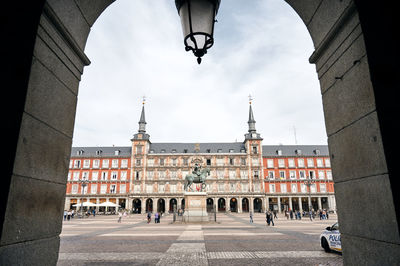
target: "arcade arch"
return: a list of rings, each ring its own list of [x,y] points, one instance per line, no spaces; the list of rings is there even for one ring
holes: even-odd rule
[[[389,134],[395,131],[395,92],[398,60],[392,60],[398,51],[394,37],[396,21],[394,4],[375,1],[326,1],[318,0],[304,1],[287,0],[307,26],[314,43],[315,51],[310,58],[310,62],[315,64],[320,80],[335,186],[345,263],[354,265],[361,256],[372,264],[390,264],[389,259],[399,261],[399,223],[400,206],[399,193],[395,194],[395,179],[398,175],[396,139]],[[21,10],[16,21],[14,12],[5,12],[4,20],[13,22],[8,24],[9,29],[3,37],[11,40],[6,48],[8,52],[3,61],[7,68],[5,74],[12,84],[3,97],[13,103],[3,123],[8,126],[4,138],[8,140],[4,165],[6,175],[1,181],[1,238],[3,255],[11,263],[56,264],[58,253],[61,213],[65,195],[66,162],[69,157],[79,81],[85,65],[91,63],[83,51],[90,28],[97,18],[113,1],[43,1],[26,2],[23,10],[18,9],[18,3],[3,3],[3,10]],[[44,242],[48,248],[46,256],[35,256],[35,249],[42,247]],[[379,221],[369,219],[368,214],[377,212]],[[29,202],[18,200],[21,194],[29,198]],[[54,31],[45,33],[41,29],[48,26]],[[44,229],[41,225],[50,222],[54,225]],[[31,213],[30,217],[19,215],[19,213]],[[373,255],[367,250],[378,250]],[[31,202],[39,203],[32,208]],[[44,101],[50,97],[53,101]],[[21,252],[14,252],[17,247]],[[18,254],[26,254],[23,258]]]

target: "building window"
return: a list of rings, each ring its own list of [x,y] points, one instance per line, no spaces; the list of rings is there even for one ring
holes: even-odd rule
[[[327,174],[327,178],[328,180],[332,180],[332,172],[331,171],[327,171],[326,174]]]
[[[242,179],[247,179],[248,177],[248,171],[246,170],[241,170],[240,173]]]
[[[161,180],[164,180],[166,175],[165,171],[159,171],[158,174],[159,174],[159,178],[157,179]]]
[[[317,167],[323,167],[323,160],[321,159],[317,159]]]
[[[301,155],[302,153],[302,151],[298,149],[296,150],[295,151],[296,155]]]
[[[217,166],[223,166],[224,164],[224,159],[222,158],[217,158]]]
[[[147,166],[151,167],[154,166],[154,159],[148,159],[147,162]]]
[[[325,172],[320,170],[319,172],[318,170],[318,175],[319,179],[325,179]]]
[[[77,184],[73,184],[71,188],[71,194],[77,194],[78,190],[78,185]]]
[[[68,180],[71,180],[71,172],[68,172]]]
[[[255,183],[254,186],[254,191],[256,192],[260,192],[260,184],[259,183]]]
[[[300,170],[299,173],[300,180],[301,179],[305,179],[306,178],[305,173],[305,171],[304,170]]]
[[[112,162],[112,168],[118,168],[118,159],[113,159]]]
[[[160,158],[159,161],[160,162],[160,166],[164,166],[164,158]]]
[[[79,180],[80,172],[74,172],[73,175],[73,180],[75,181]]]
[[[115,156],[121,155],[120,154],[121,151],[120,150],[116,150],[114,153]]]
[[[80,168],[81,164],[81,161],[79,160],[75,160],[74,163],[74,168]]]
[[[314,149],[314,154],[316,155],[320,155],[320,150],[316,149],[315,151]]]
[[[158,192],[160,193],[164,193],[165,191],[165,185],[158,185]]]
[[[167,150],[163,149],[162,148],[161,153],[165,153],[166,151]]]
[[[136,159],[135,165],[137,166],[141,166],[141,159]]]
[[[285,171],[279,171],[280,179],[282,180],[286,179],[285,175]]]
[[[320,192],[322,193],[326,193],[326,184],[320,184]]]
[[[97,181],[98,179],[98,172],[96,171],[97,172],[92,172],[92,181]]]
[[[255,166],[259,166],[259,162],[258,158],[253,158],[252,161],[252,165]]]
[[[235,179],[236,177],[236,171],[234,170],[229,170],[229,178],[231,179]]]
[[[270,193],[275,193],[276,192],[275,188],[275,184],[269,184],[269,189]]]
[[[172,166],[177,166],[177,160],[178,159],[174,158],[172,160]]]
[[[285,160],[283,159],[279,159],[278,162],[278,167],[281,168],[285,168]]]
[[[307,191],[307,186],[305,184],[301,184],[300,186],[301,190],[302,193],[306,193]]]
[[[81,194],[87,194],[88,186],[83,186],[85,187],[81,187]]]
[[[275,179],[274,171],[268,171],[268,175],[269,179],[273,180],[274,179]]]
[[[120,171],[121,176],[120,180],[121,178],[121,181],[123,181],[127,180],[127,172],[126,171],[122,171],[121,173]]]
[[[282,156],[282,150],[277,150],[276,152],[278,156]]]
[[[93,161],[93,168],[99,168],[100,166],[100,160],[96,160],[98,159],[94,160]]]
[[[84,160],[83,164],[83,168],[89,168],[90,166],[90,160]]]
[[[316,171],[309,171],[309,178],[312,179],[316,179],[315,172]]]
[[[100,194],[106,194],[107,190],[107,186],[108,185],[105,184],[101,185],[100,192]]]
[[[217,171],[218,179],[223,179],[224,177],[224,170],[219,170]]]
[[[110,186],[110,192],[111,194],[115,194],[116,192],[116,185],[114,184]]]
[[[89,172],[83,172],[82,175],[82,180],[88,180],[89,178]]]
[[[290,180],[291,179],[296,179],[296,171],[289,171]]]
[[[207,149],[206,151],[207,153],[211,153],[211,149]]]
[[[102,172],[102,179],[103,181],[107,180],[108,176],[108,173],[106,172]]]
[[[172,153],[176,153],[176,149],[172,149]]]
[[[235,184],[231,183],[230,186],[230,190],[231,192],[235,192]]]
[[[119,190],[120,194],[122,194],[126,193],[126,185],[124,184],[120,184],[120,192]]]
[[[258,152],[257,146],[253,146],[252,148],[253,154],[257,154]]]
[[[248,190],[248,183],[244,183],[243,185],[242,183],[242,192],[248,192],[249,188]]]
[[[259,171],[258,170],[254,170],[253,172],[253,176],[255,179],[259,179]]]
[[[206,165],[209,166],[211,165],[211,159],[206,159]]]
[[[188,159],[186,158],[183,159],[183,164],[184,166],[188,166]]]
[[[143,150],[143,146],[142,145],[138,145],[137,147],[136,145],[136,154],[142,154]]]
[[[171,180],[172,179],[174,180],[177,179],[177,172],[175,171],[170,171]]]
[[[77,155],[83,155],[84,153],[84,151],[82,150],[78,150],[77,153]]]
[[[113,180],[117,180],[117,178],[118,172],[114,171],[111,173],[111,179]]]
[[[293,193],[297,193],[297,184],[291,184],[291,192]]]
[[[135,171],[135,180],[140,180],[141,176],[141,172],[139,171]]]
[[[146,193],[152,193],[153,191],[153,185],[146,185]]]
[[[316,188],[316,184],[311,184],[310,189],[311,187],[311,193],[316,193],[317,192]]]
[[[241,149],[240,150],[241,153],[245,153],[247,151],[243,148]]]
[[[246,158],[241,158],[241,165],[244,166],[246,165]]]
[[[140,193],[141,192],[140,187],[140,185],[135,185],[134,188],[134,193]]]
[[[267,167],[270,168],[274,168],[274,160],[272,159],[267,159]]]
[[[218,192],[224,192],[224,184],[218,184]]]
[[[229,165],[233,166],[234,164],[234,158],[229,158]]]
[[[102,168],[109,168],[109,160],[103,160],[102,163]]]
[[[288,159],[288,164],[289,168],[295,168],[295,160],[293,158],[289,158],[291,159]]]
[[[189,151],[186,149],[185,148],[183,152],[186,153]]]
[[[284,184],[280,184],[281,192],[282,193],[287,193],[287,187],[286,183],[282,183]]]
[[[99,156],[103,153],[102,152],[101,150],[97,150],[96,153],[97,156]]]
[[[312,158],[308,158],[307,161],[307,165],[310,169],[310,167],[314,167],[314,160]]]
[[[305,167],[304,163],[304,159],[298,159],[298,165],[300,168],[304,168]]]
[[[95,184],[91,184],[91,194],[96,194],[97,192],[97,185]]]
[[[325,159],[325,166],[329,168],[330,167],[331,167],[330,159]]]
[[[70,170],[73,166],[73,160],[70,160],[69,165]]]
[[[217,153],[222,153],[222,149],[219,149],[218,148]]]

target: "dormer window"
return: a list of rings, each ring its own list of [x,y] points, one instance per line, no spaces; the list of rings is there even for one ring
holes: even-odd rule
[[[206,150],[207,153],[211,153],[211,150],[209,149]]]
[[[176,153],[176,149],[174,149],[173,148],[172,153]]]
[[[97,150],[96,152],[96,156],[97,154],[98,156],[102,154],[102,151],[101,150]]]
[[[234,153],[234,149],[229,149],[229,153]]]
[[[189,151],[186,149],[184,149],[183,152],[186,153]]]
[[[276,152],[278,156],[281,156],[282,154],[282,150],[277,150]]]
[[[166,151],[167,150],[163,149],[162,148],[161,153],[165,153]]]
[[[218,148],[217,153],[222,153],[222,149],[219,149]]]
[[[119,156],[121,151],[119,150],[117,150],[113,153],[117,156],[118,154]]]
[[[302,151],[298,149],[296,151],[295,149],[295,153],[298,155],[301,155],[302,153]]]
[[[320,155],[320,150],[316,149],[315,151],[314,149],[314,154],[316,155]]]
[[[246,152],[244,148],[243,147],[240,151],[241,153],[245,153]]]
[[[154,150],[152,149],[151,148],[149,152],[151,153],[154,153]]]
[[[78,150],[77,153],[77,155],[83,155],[84,153],[84,151],[82,150]]]

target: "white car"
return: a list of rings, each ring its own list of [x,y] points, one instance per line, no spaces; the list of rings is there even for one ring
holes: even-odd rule
[[[339,225],[340,224],[336,223],[331,226],[326,228],[322,233],[320,237],[321,245],[321,246],[326,252],[330,252],[332,250],[340,252],[342,252],[341,243],[341,238],[339,230]]]

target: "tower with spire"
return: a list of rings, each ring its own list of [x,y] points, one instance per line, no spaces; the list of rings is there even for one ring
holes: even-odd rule
[[[257,186],[261,188],[264,192],[263,172],[262,163],[262,139],[259,133],[257,133],[255,126],[256,121],[255,121],[253,112],[252,107],[252,102],[253,98],[249,94],[249,110],[248,129],[248,133],[245,134],[244,146],[246,147],[247,159],[251,167],[249,175],[250,176],[249,183],[251,189]]]
[[[147,125],[145,118],[145,97],[143,97],[141,114],[140,116],[139,123],[138,121],[139,127],[138,132],[134,134],[132,141],[135,140],[149,140],[150,136],[150,135],[146,133],[146,123]]]

